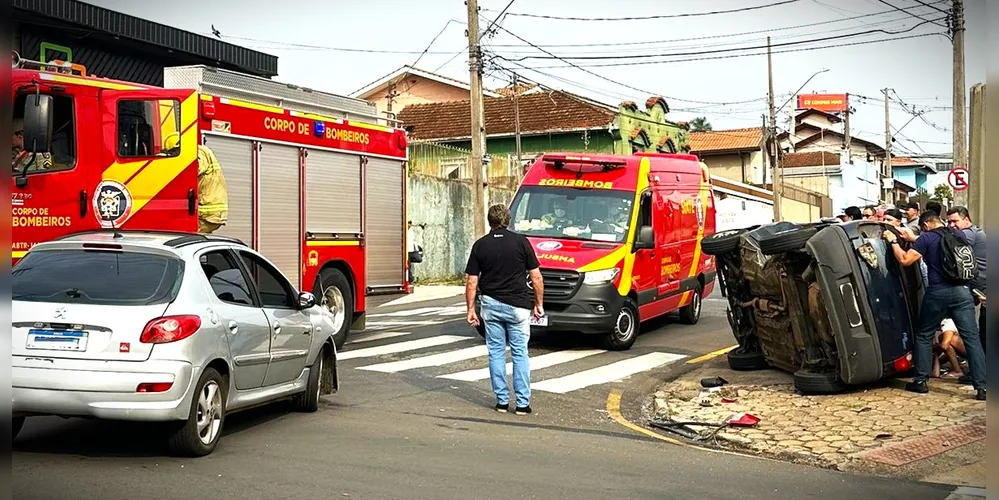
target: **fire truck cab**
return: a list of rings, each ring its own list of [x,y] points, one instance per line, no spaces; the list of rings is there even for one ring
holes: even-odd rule
[[[77,64],[20,60],[15,53],[12,83],[15,122],[23,123],[23,153],[12,164],[12,257],[15,264],[34,244],[78,232],[109,228],[140,230],[197,232],[199,228],[198,146],[207,146],[216,155],[225,179],[228,208],[227,223],[213,233],[236,238],[267,256],[295,287],[311,292],[332,311],[341,328],[334,337],[339,348],[351,329],[363,329],[365,313],[373,304],[410,291],[406,278],[405,208],[407,144],[405,130],[385,125],[370,103],[207,66],[166,68],[163,88],[93,77]]]
[[[715,230],[714,200],[707,167],[694,156],[681,154],[638,154],[629,156],[544,154],[528,170],[511,205],[511,229],[528,237],[541,265],[546,316],[531,323],[534,330],[600,335],[606,349],[628,350],[635,341],[641,323],[679,310],[682,321],[692,324],[699,320],[702,298],[711,293],[716,272],[713,259],[701,252],[700,241]]]

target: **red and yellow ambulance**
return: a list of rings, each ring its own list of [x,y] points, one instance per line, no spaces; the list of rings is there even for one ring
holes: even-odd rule
[[[195,232],[199,231],[199,147],[207,146],[217,159],[225,178],[227,223],[213,233],[236,238],[262,252],[297,288],[311,291],[344,322],[334,339],[342,346],[348,330],[364,328],[364,313],[373,303],[410,290],[406,279],[405,204],[407,141],[405,130],[381,125],[370,103],[204,66],[165,69],[166,89],[88,76],[85,67],[18,60],[15,53],[11,84],[15,119],[24,123],[24,147],[50,156],[49,168],[14,167],[12,186],[12,256],[14,264],[35,244],[72,233],[106,228]]]
[[[682,321],[691,324],[698,322],[703,298],[712,291],[716,274],[714,260],[700,251],[701,238],[715,231],[715,206],[707,167],[694,156],[681,154],[638,154],[630,156],[605,155],[544,154],[528,170],[511,205],[511,229],[528,237],[541,264],[546,316],[532,322],[532,329],[600,335],[607,349],[626,350],[634,343],[642,322],[678,311]]]

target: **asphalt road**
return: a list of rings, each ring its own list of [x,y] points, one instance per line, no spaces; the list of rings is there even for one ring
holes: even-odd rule
[[[276,498],[452,499],[505,498],[672,498],[727,499],[819,498],[944,499],[948,488],[849,475],[801,466],[680,447],[649,438],[611,420],[606,401],[611,390],[623,391],[623,416],[637,418],[637,402],[658,382],[690,368],[688,361],[732,343],[720,300],[706,300],[701,322],[691,327],[662,321],[649,325],[630,352],[604,353],[577,339],[539,339],[531,346],[534,414],[526,417],[492,412],[493,398],[486,378],[481,377],[486,358],[474,356],[482,343],[464,321],[458,296],[426,303],[385,306],[369,320],[369,331],[356,335],[340,354],[341,393],[326,398],[319,413],[297,414],[278,404],[229,417],[224,438],[213,455],[195,460],[168,457],[154,428],[134,424],[48,418],[29,419],[13,448],[13,497],[17,499],[106,499],[119,498],[272,500]],[[623,373],[632,373],[622,380],[607,380]]]

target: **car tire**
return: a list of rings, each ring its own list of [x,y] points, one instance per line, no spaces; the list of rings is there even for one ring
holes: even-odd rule
[[[741,348],[728,352],[727,357],[730,368],[737,371],[754,371],[768,369],[771,367],[762,353],[753,351],[747,351]]]
[[[605,349],[612,351],[624,351],[630,349],[638,336],[640,321],[637,307],[631,298],[627,296],[624,300],[613,330],[605,335],[602,339]]]
[[[25,421],[25,417],[14,417],[11,419],[12,429],[12,442],[16,439],[24,425]]]
[[[817,227],[807,227],[805,228],[797,228],[775,234],[761,239],[759,242],[760,251],[766,255],[773,255],[793,251],[802,250],[806,242],[818,232]]]
[[[325,359],[325,352],[326,346],[317,354],[317,358],[311,366],[306,391],[294,396],[292,400],[292,408],[296,411],[309,413],[317,411],[319,407],[319,400],[321,393],[321,382]]]
[[[197,385],[197,389],[192,398],[191,407],[188,419],[173,432],[168,441],[169,448],[177,455],[198,457],[207,455],[213,452],[217,445],[222,433],[224,425],[228,383],[214,368],[206,368]],[[202,437],[199,422],[201,415],[207,427],[207,440]]]
[[[840,381],[838,375],[834,372],[819,372],[801,369],[794,373],[794,385],[797,390],[803,394],[834,394],[842,392],[846,389],[846,385]]]
[[[682,323],[690,325],[694,325],[698,323],[702,307],[702,294],[703,292],[700,286],[698,285],[693,292],[691,303],[680,309],[679,316]]]
[[[742,229],[735,229],[714,233],[702,239],[701,244],[701,248],[703,253],[714,256],[726,254],[734,251],[739,248],[741,237],[748,230]]]
[[[346,341],[353,319],[353,298],[352,289],[345,275],[337,269],[328,268],[322,270],[317,281],[313,292],[320,304],[332,312],[334,316],[334,323],[341,321],[341,313],[333,309],[342,309],[342,323],[333,335],[334,344],[338,350],[342,348]]]

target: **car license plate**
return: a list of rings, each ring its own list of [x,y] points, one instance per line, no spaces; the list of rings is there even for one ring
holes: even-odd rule
[[[71,330],[30,329],[28,333],[26,349],[74,351],[85,351],[88,339],[88,335],[87,331]]]
[[[548,316],[544,315],[540,317],[536,317],[532,314],[530,318],[530,326],[548,326]]]

